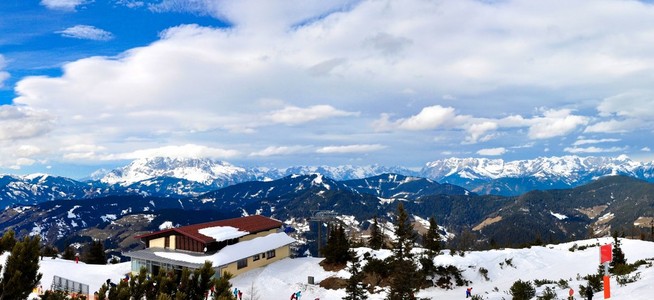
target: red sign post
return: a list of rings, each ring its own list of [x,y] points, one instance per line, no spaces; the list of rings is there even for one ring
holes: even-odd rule
[[[612,244],[608,244],[600,246],[600,264],[603,264],[607,262],[611,262],[612,260]]]
[[[610,299],[610,278],[608,274],[608,265],[612,260],[612,244],[608,244],[600,246],[600,264],[604,264],[605,270],[605,274],[603,277],[604,295],[604,299]]]

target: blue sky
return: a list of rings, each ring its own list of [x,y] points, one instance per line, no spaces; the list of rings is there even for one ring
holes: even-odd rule
[[[638,160],[652,160],[654,117],[654,6],[648,2],[595,0],[561,1],[534,1],[316,0],[4,0],[0,6],[0,172],[17,173],[44,172],[82,178],[96,168],[118,166],[136,158],[154,156],[188,156],[209,157],[247,166],[374,164],[419,167],[432,160],[450,157],[488,157],[508,160],[567,155],[617,156],[623,154]]]

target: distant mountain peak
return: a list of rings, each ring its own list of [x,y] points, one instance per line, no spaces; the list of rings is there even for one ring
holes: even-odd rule
[[[184,179],[209,185],[217,181],[224,181],[231,182],[230,178],[240,174],[245,174],[246,170],[222,161],[218,161],[206,158],[159,157],[145,158],[135,160],[126,166],[108,172],[100,181],[109,184],[115,184],[128,185],[157,177],[170,177]]]

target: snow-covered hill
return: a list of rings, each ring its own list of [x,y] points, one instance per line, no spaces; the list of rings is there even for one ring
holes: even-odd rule
[[[464,278],[472,282],[469,286],[473,288],[473,294],[478,294],[489,300],[510,299],[509,288],[516,280],[550,280],[556,282],[563,280],[575,291],[574,299],[582,299],[578,292],[579,286],[588,284],[580,277],[595,273],[598,265],[599,249],[593,245],[609,243],[613,240],[608,237],[526,249],[509,249],[467,252],[465,256],[442,254],[435,258],[436,265],[453,265],[463,270]],[[302,299],[341,299],[345,294],[344,290],[329,290],[319,287],[317,283],[331,276],[346,278],[350,276],[346,271],[332,272],[323,270],[319,264],[320,258],[305,257],[303,258],[285,259],[262,268],[256,269],[237,276],[231,280],[231,284],[244,292],[243,299],[249,299],[254,291],[260,300],[275,299],[287,299],[293,292],[302,291]],[[89,284],[91,291],[96,291],[107,278],[117,283],[130,269],[130,263],[101,266],[46,258],[40,262],[40,271],[43,275],[41,283],[44,288],[50,287],[54,275]],[[654,268],[644,264],[637,271],[640,277],[638,281],[621,286],[616,281],[616,277],[611,277],[612,300],[649,300],[654,293]],[[651,263],[654,258],[654,243],[645,241],[622,239],[622,248],[629,263],[643,258]],[[431,288],[420,291],[417,296],[435,299],[463,299],[467,286],[447,290]],[[536,288],[538,297],[546,287],[553,288],[561,300],[567,297],[569,289],[555,284],[547,284]],[[388,250],[373,251],[366,248],[356,248],[357,253],[370,252],[381,258],[391,255]],[[382,292],[368,296],[370,300],[384,299],[386,295]],[[488,270],[488,282],[478,271],[482,268]],[[591,246],[583,250],[569,251],[574,246]],[[310,285],[307,280],[309,276],[314,277],[316,285]],[[4,264],[7,254],[0,256],[0,263]],[[595,298],[602,299],[602,294],[596,294]],[[512,267],[506,264],[510,259]]]
[[[511,299],[508,292],[511,285],[519,279],[524,280],[545,279],[555,281],[565,280],[574,291],[576,300],[583,298],[578,294],[579,286],[588,284],[577,276],[593,274],[597,271],[599,252],[598,246],[572,252],[568,250],[575,244],[579,246],[610,243],[611,238],[602,238],[527,249],[510,249],[468,252],[464,257],[441,254],[435,259],[436,265],[453,265],[463,270],[464,277],[472,282],[473,294],[478,294],[489,300]],[[330,276],[346,278],[350,276],[346,271],[326,272],[318,264],[319,258],[297,258],[284,260],[237,276],[230,282],[246,293],[253,287],[261,299],[287,299],[295,291],[302,290],[303,299],[340,299],[345,296],[344,290],[327,290],[307,283],[308,276],[314,276],[316,283]],[[640,266],[640,280],[620,287],[613,276],[611,279],[612,299],[639,300],[651,299],[654,289],[654,267]],[[641,259],[654,259],[654,243],[636,240],[628,240],[624,239],[621,246],[629,263]],[[466,286],[448,290],[437,288],[430,288],[421,291],[415,296],[436,299],[464,299]],[[554,287],[559,299],[565,299],[568,295],[569,288],[561,288],[555,284],[549,284],[537,288],[537,296],[547,287]],[[365,248],[357,248],[357,253],[372,252],[381,259],[391,254],[388,250],[375,251]],[[385,293],[368,295],[370,300],[385,299]],[[480,267],[488,270],[489,281],[485,280],[479,271]],[[506,260],[511,260],[513,267],[505,265]],[[601,295],[597,294],[596,299],[602,299]]]

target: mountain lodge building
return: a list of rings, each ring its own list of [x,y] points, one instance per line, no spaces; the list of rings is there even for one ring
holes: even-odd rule
[[[146,267],[148,273],[157,274],[160,269],[179,270],[183,268],[196,269],[202,267],[205,261],[211,261],[218,277],[225,272],[236,275],[255,268],[261,267],[290,256],[291,252],[289,245],[296,241],[281,230],[282,222],[259,215],[243,217],[166,229],[138,236],[147,247],[142,250],[133,251],[123,254],[131,259],[131,272],[138,272],[142,267]]]

